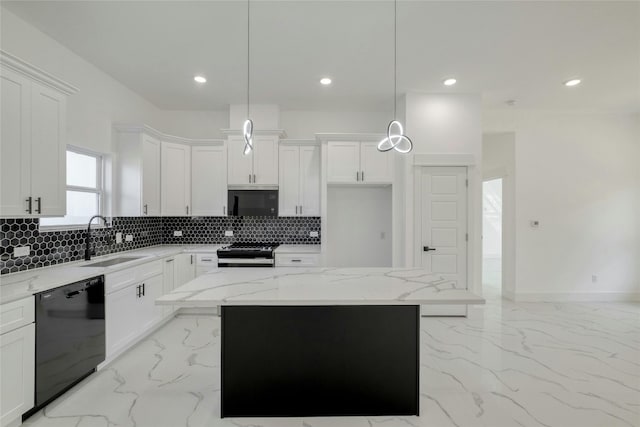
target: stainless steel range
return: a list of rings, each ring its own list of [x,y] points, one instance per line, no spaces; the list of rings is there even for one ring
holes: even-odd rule
[[[274,267],[275,263],[274,256],[274,251],[278,244],[264,243],[235,243],[217,250],[218,262],[218,267]]]

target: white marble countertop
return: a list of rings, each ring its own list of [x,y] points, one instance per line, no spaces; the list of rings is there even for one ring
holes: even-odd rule
[[[209,307],[233,305],[414,305],[443,304],[484,304],[484,299],[464,289],[455,289],[452,281],[427,273],[423,269],[391,268],[313,268],[233,268],[217,269],[196,278],[155,301],[160,305],[173,305],[181,307]]]
[[[315,254],[321,252],[321,245],[317,244],[283,244],[278,246],[275,250],[275,254]]]
[[[83,260],[15,273],[0,276],[0,304],[24,298],[34,294],[89,278],[114,272],[159,259],[185,252],[193,253],[200,252],[207,253],[214,252],[224,245],[219,243],[214,245],[162,245],[147,247],[139,249],[119,252],[103,256],[94,257],[89,261]],[[83,267],[85,265],[114,258],[137,256],[139,259],[107,267]]]

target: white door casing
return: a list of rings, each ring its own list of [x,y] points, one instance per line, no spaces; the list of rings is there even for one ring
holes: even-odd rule
[[[423,268],[427,271],[452,283],[456,288],[467,289],[467,167],[423,167],[417,170],[415,232],[415,265]],[[422,308],[422,315],[466,315],[466,306],[452,306],[431,306]]]

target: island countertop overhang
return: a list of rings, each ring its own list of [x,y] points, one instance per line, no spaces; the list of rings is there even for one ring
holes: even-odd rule
[[[476,305],[485,303],[483,298],[465,289],[456,289],[456,282],[418,268],[317,268],[278,267],[274,268],[227,268],[214,270],[197,278],[156,300],[157,305],[171,305],[179,307],[206,307],[252,305],[274,306],[279,305],[436,305],[445,304]]]

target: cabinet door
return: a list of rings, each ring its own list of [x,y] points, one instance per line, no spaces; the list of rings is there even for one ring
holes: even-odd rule
[[[140,303],[138,312],[139,316],[138,320],[142,333],[152,327],[163,319],[165,311],[163,305],[156,305],[155,301],[163,295],[163,275],[159,274],[141,282],[143,294],[139,299]]]
[[[110,358],[126,347],[131,341],[137,337],[141,330],[138,320],[138,314],[140,303],[140,299],[138,295],[137,283],[135,284],[106,295],[105,317],[106,321],[106,357]]]
[[[356,142],[328,142],[327,175],[327,183],[355,183],[359,181],[358,175],[360,170],[360,143]]]
[[[227,157],[226,146],[196,146],[192,147],[192,161],[191,166],[192,177],[191,181],[192,191],[192,214],[198,216],[227,216],[227,211],[226,207],[227,201]]]
[[[58,92],[34,82],[31,86],[31,194],[39,202],[34,202],[34,214],[45,216],[65,216],[66,209],[66,97]]]
[[[177,277],[176,261],[175,257],[171,257],[173,258],[165,259],[163,270],[163,295],[170,293],[176,286],[176,275]],[[166,316],[176,310],[175,306],[163,306],[163,316]]]
[[[30,170],[31,165],[30,138],[30,81],[21,75],[6,69],[1,69],[0,96],[1,101],[0,114],[1,131],[0,140],[0,216],[11,217],[28,215],[26,199],[31,196]]]
[[[148,135],[142,135],[142,202],[141,211],[143,215],[154,216],[160,216],[161,211],[160,198],[161,200],[160,184],[161,178],[160,173],[161,151],[161,145],[160,141]]]
[[[255,155],[255,151],[245,156],[243,153],[244,141],[241,137],[230,137],[228,145],[228,185],[247,185],[251,183],[253,172],[253,160]]]
[[[254,184],[263,185],[278,185],[278,138],[271,136],[254,136],[254,158],[253,162]]]
[[[307,216],[320,216],[320,160],[321,152],[319,146],[300,147],[300,215]]]
[[[392,183],[393,179],[392,168],[394,156],[392,152],[380,152],[377,148],[377,143],[372,142],[361,143],[361,181],[365,183]]]
[[[284,145],[279,147],[279,162],[280,166],[279,177],[279,216],[294,216],[299,214],[301,181],[300,183],[300,148],[296,146]]]
[[[35,324],[31,324],[10,332],[0,335],[0,373],[0,402],[0,425],[4,426],[20,418],[22,414],[32,408],[34,404],[35,342]]]
[[[181,286],[190,281],[194,279],[196,274],[196,254],[183,253],[176,256],[177,268],[177,278],[176,282],[175,287]]]
[[[191,177],[190,168],[191,161],[190,150],[190,146],[165,142],[163,142],[161,153],[162,162],[161,175],[161,210],[163,216],[186,216],[190,215],[190,181]]]

